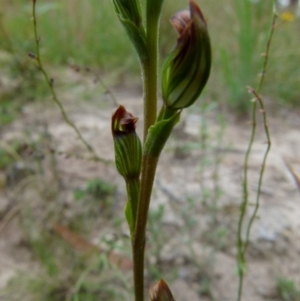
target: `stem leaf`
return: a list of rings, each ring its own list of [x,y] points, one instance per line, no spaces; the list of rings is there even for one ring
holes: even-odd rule
[[[147,155],[151,156],[155,158],[159,157],[160,154],[173,129],[176,124],[179,120],[181,111],[177,111],[173,116],[168,119],[158,121],[154,125],[150,127],[145,143],[144,154]]]
[[[127,201],[127,202],[124,209],[125,216],[130,229],[130,233],[132,234],[134,229],[134,220],[132,212],[132,209],[130,201]]]
[[[137,27],[134,23],[127,19],[123,19],[119,14],[119,18],[127,33],[132,43],[136,50],[141,61],[145,61],[148,57],[148,53],[145,34],[141,29],[142,28]]]

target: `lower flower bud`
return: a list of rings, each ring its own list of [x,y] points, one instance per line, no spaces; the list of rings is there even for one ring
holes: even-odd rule
[[[115,153],[115,162],[118,172],[126,179],[134,179],[139,178],[141,168],[142,154],[142,148],[140,140],[136,133],[135,129],[135,125],[138,119],[128,112],[126,110],[123,106],[119,106],[119,107],[113,115],[112,118],[112,132],[114,141]]]

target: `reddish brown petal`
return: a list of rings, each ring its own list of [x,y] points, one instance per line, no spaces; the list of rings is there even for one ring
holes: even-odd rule
[[[183,10],[173,15],[173,16],[170,21],[175,29],[177,30],[180,35],[182,35],[188,25],[191,21],[190,12],[187,10]]]
[[[203,14],[200,8],[195,1],[191,0],[190,1],[190,5],[191,17],[193,20],[196,15],[197,15],[204,23],[206,26],[206,22]]]
[[[134,116],[125,109],[124,106],[120,105],[119,107],[113,115],[112,118],[112,131],[114,135],[118,135],[118,134],[134,132],[136,127],[136,123],[138,120],[138,118]]]

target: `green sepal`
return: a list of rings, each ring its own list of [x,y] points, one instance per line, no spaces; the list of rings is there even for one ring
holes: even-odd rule
[[[173,129],[176,124],[179,120],[181,111],[174,111],[174,115],[167,119],[157,121],[155,124],[150,127],[147,136],[145,143],[144,152],[145,155],[148,155],[154,157],[159,157],[160,154]]]
[[[191,106],[197,99],[207,83],[209,76],[211,64],[211,49],[209,39],[210,38],[205,36],[204,38],[200,36],[198,40],[195,40],[195,47],[187,48],[186,52],[180,66],[173,63],[179,61],[178,57],[183,48],[177,48],[170,53],[163,66],[162,83],[163,98],[165,102],[170,108],[177,109],[185,108]],[[202,52],[198,50],[202,48]],[[192,61],[192,64],[188,63]]]
[[[141,143],[138,137],[135,132],[120,137],[114,138],[115,154],[115,162],[118,172],[123,176],[126,181],[130,179],[134,179],[139,178],[141,168],[142,156],[142,148]]]
[[[132,209],[130,201],[127,201],[126,206],[125,204],[124,212],[127,222],[129,226],[130,232],[132,234],[134,230],[134,219],[132,213]]]
[[[209,34],[207,28],[207,24],[201,10],[193,0],[190,0],[190,12],[184,11],[179,12],[172,17],[171,22],[180,35],[175,48],[168,56],[163,66],[162,77],[162,95],[165,105],[172,109],[182,109],[190,106],[195,102],[202,92],[209,78],[211,66],[211,47]]]

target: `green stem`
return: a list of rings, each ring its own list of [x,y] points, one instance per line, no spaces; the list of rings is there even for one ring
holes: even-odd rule
[[[153,14],[149,12],[147,15],[147,40],[148,58],[142,62],[143,73],[144,93],[144,142],[148,132],[149,127],[154,124],[156,120],[157,108],[157,97],[158,75],[157,67],[158,63],[158,32],[159,16]]]
[[[137,211],[134,234],[132,238],[133,261],[135,301],[144,301],[144,266],[145,236],[147,221],[149,207],[158,158],[154,158],[147,155],[143,155],[142,163],[141,182],[138,206]],[[142,63],[143,84],[144,94],[144,133],[143,140],[145,142],[150,126],[155,123],[157,115],[157,97],[158,75],[158,32],[160,11],[152,9],[150,1],[147,1],[147,18],[146,22],[147,38],[147,43],[148,57]]]
[[[135,298],[136,301],[144,301],[144,260],[145,240],[147,220],[149,207],[155,175],[158,159],[147,155],[143,155],[142,173],[141,184],[139,201],[137,217],[135,225],[135,229],[132,244],[133,251],[134,271]]]

